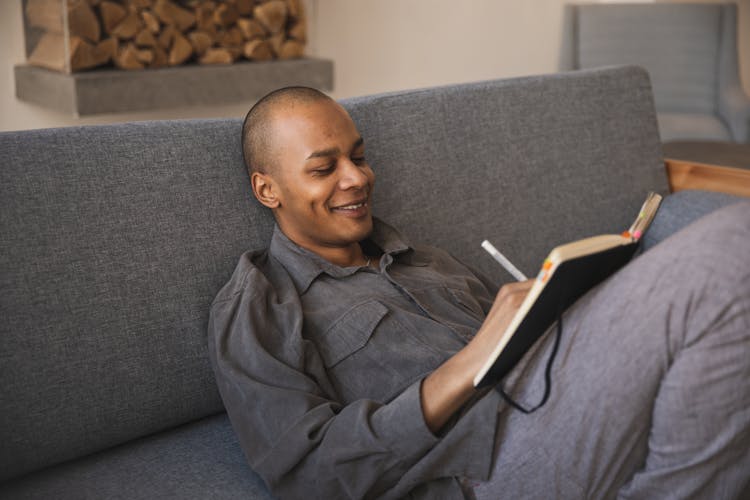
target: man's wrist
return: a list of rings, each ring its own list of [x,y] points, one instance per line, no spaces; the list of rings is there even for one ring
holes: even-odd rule
[[[473,378],[477,371],[477,361],[479,357],[476,352],[477,348],[469,344],[444,363],[423,380],[421,391],[421,399],[425,422],[432,432],[436,434],[449,419],[474,395]]]

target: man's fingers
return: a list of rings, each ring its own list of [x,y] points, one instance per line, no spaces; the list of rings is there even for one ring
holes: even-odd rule
[[[517,282],[509,283],[502,286],[498,293],[496,301],[503,301],[513,297],[517,297],[519,295],[525,296],[533,285],[534,279]]]

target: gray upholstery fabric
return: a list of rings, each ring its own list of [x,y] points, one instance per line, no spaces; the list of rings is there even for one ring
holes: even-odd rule
[[[724,206],[732,204],[747,199],[723,193],[691,190],[686,190],[672,194],[664,199],[658,213],[649,229],[644,235],[642,243],[643,250],[647,250],[659,242],[701,217]]]
[[[229,277],[241,252],[267,244],[273,217],[252,200],[239,146],[240,120],[140,123],[0,133],[0,351],[0,480],[73,459],[216,413],[222,409],[206,352],[206,322],[209,303]],[[528,274],[534,274],[550,246],[601,232],[619,232],[630,223],[648,190],[667,191],[648,76],[641,68],[625,67],[487,82],[359,98],[345,102],[366,140],[369,159],[377,175],[375,213],[403,230],[412,240],[441,245],[500,282],[508,278],[478,244],[487,237]]]
[[[715,107],[717,80],[718,76],[716,71],[720,32],[721,5],[685,5],[653,4],[614,4],[610,5],[579,5],[578,32],[579,67],[586,68],[615,64],[636,64],[647,68],[652,80],[655,98],[660,110],[671,111],[712,113]]]
[[[219,121],[161,122],[6,133],[0,135],[0,234],[3,240],[0,255],[0,375],[2,382],[0,389],[0,478],[10,477],[212,414],[223,409],[210,367],[205,342],[208,306],[233,269],[241,252],[270,236],[272,218],[251,201],[239,146],[239,120]]]
[[[664,112],[660,112],[657,117],[662,141],[665,142],[687,138],[700,138],[704,140],[726,141],[731,139],[728,135],[726,127],[722,120],[718,117],[713,115],[694,113]]]
[[[734,141],[750,143],[750,98],[745,92],[739,74],[738,35],[737,6],[734,2],[723,6],[722,10],[721,29],[722,37],[720,43],[718,61],[718,113],[722,120],[727,123]]]
[[[251,499],[264,500],[272,498],[260,478],[248,467],[226,414],[220,414],[153,436],[146,437],[84,458],[28,475],[0,485],[0,498],[11,500],[62,500],[171,499],[180,500],[188,498],[223,500]]]
[[[646,68],[651,76],[658,113],[670,113],[669,119],[660,119],[660,128],[663,140],[682,139],[714,139],[750,142],[750,99],[744,94],[739,76],[737,49],[737,7],[735,3],[717,4],[626,3],[622,4],[586,4],[566,6],[560,69],[581,69],[616,64],[636,64]],[[691,123],[700,115],[713,120],[709,127],[706,121]]]
[[[647,75],[644,70],[632,67],[490,82],[368,97],[345,102],[366,141],[366,154],[377,176],[374,201],[374,213],[398,227],[413,240],[433,243],[468,261],[494,279],[504,282],[511,279],[479,245],[486,237],[527,275],[533,275],[552,246],[594,234],[620,232],[628,227],[649,190],[668,191]]]

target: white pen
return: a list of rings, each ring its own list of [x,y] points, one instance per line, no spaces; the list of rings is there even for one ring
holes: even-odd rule
[[[526,281],[528,278],[517,268],[501,253],[488,241],[484,240],[481,245],[482,247],[515,278],[519,281]]]

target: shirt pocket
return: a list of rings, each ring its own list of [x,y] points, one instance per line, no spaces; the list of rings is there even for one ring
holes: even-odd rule
[[[338,318],[316,343],[330,379],[339,394],[341,402],[347,403],[360,399],[369,399],[381,402],[388,402],[416,380],[431,372],[446,358],[446,354],[438,351],[418,337],[408,323],[398,319],[399,312],[376,300],[369,300],[352,307]]]
[[[325,340],[320,346],[320,352],[326,367],[331,368],[366,345],[376,328],[388,311],[384,305],[376,301],[368,301],[351,308],[338,319],[325,335]]]
[[[475,318],[481,321],[484,319],[485,315],[478,301],[469,293],[463,290],[447,287],[446,288],[453,299],[453,300],[466,309]]]

